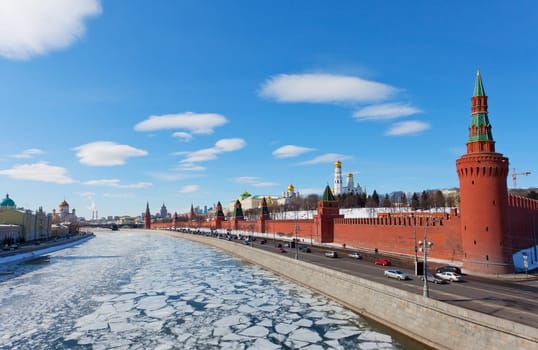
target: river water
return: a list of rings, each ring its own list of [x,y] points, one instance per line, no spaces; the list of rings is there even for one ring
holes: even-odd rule
[[[283,349],[394,349],[415,348],[416,344],[400,340],[329,299],[280,278],[271,273],[209,247],[164,235],[121,231],[96,233],[96,238],[75,247],[56,252],[34,261],[0,266],[0,349],[9,349]]]

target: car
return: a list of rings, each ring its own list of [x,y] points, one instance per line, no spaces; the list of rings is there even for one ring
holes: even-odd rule
[[[250,245],[250,244],[249,240],[244,240],[243,243],[245,245]]]
[[[399,270],[385,270],[384,272],[384,276],[388,278],[393,278],[401,280],[406,280],[410,279],[408,275],[403,272]]]
[[[441,279],[455,282],[459,282],[463,281],[463,278],[459,275],[453,272],[447,271],[443,272],[436,273],[436,277],[441,278]]]
[[[337,258],[338,257],[337,252],[333,251],[328,251],[323,254],[327,257],[333,258]]]
[[[391,264],[389,260],[385,259],[375,259],[374,262],[375,265],[389,266]]]
[[[361,259],[362,257],[360,253],[356,252],[351,252],[353,253],[349,253],[348,256],[351,258],[357,259]]]
[[[279,248],[278,247],[277,252],[283,254],[281,253],[286,253],[286,249],[285,251],[283,248]]]
[[[436,273],[447,272],[453,272],[461,276],[462,274],[462,272],[460,268],[455,266],[447,265],[448,266],[443,266],[436,269]]]
[[[432,283],[439,284],[446,284],[447,282],[446,280],[439,278],[434,275],[430,273],[427,273],[426,276],[427,281]],[[421,280],[423,281],[424,280],[424,276],[421,276]]]
[[[303,246],[305,245],[301,246],[300,245],[299,250],[301,250],[303,252],[307,253],[311,253],[311,249],[307,246]]]
[[[267,240],[266,239],[262,239],[260,242],[260,244],[266,244],[267,242]]]

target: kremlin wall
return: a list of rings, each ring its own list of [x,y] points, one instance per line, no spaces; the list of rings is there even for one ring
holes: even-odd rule
[[[471,103],[471,117],[466,153],[455,162],[460,184],[460,207],[452,209],[449,213],[406,212],[381,214],[374,218],[346,218],[339,214],[338,203],[330,188],[326,187],[313,219],[289,220],[271,220],[266,200],[261,201],[261,214],[256,221],[245,221],[239,199],[234,205],[232,217],[226,219],[219,201],[213,221],[196,221],[191,210],[190,222],[178,222],[177,217],[170,223],[151,222],[148,204],[144,221],[146,228],[168,229],[182,227],[201,227],[219,230],[235,230],[298,237],[306,242],[331,243],[358,249],[374,251],[387,256],[396,255],[414,261],[417,248],[416,244],[427,232],[427,240],[435,243],[428,251],[429,258],[445,263],[461,266],[464,272],[472,274],[506,274],[515,272],[515,260],[521,258],[521,251],[526,249],[528,266],[538,267],[536,222],[538,218],[538,201],[509,194],[507,188],[507,178],[509,166],[508,158],[496,152],[488,116],[487,99],[481,77],[478,71]],[[336,162],[335,191],[341,187],[340,162]]]

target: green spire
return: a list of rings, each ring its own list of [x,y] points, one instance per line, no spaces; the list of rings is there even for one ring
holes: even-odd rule
[[[473,96],[486,96],[482,81],[480,73],[480,71],[478,68],[477,73],[476,79]]]
[[[322,196],[322,201],[336,201],[336,200],[329,186],[330,185],[326,185],[326,187]]]

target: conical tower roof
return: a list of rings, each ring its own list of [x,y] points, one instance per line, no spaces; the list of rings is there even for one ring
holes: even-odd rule
[[[336,200],[329,186],[330,185],[326,185],[326,187],[322,196],[322,201],[336,201]]]
[[[480,71],[478,68],[477,73],[473,96],[486,96],[481,77]]]

